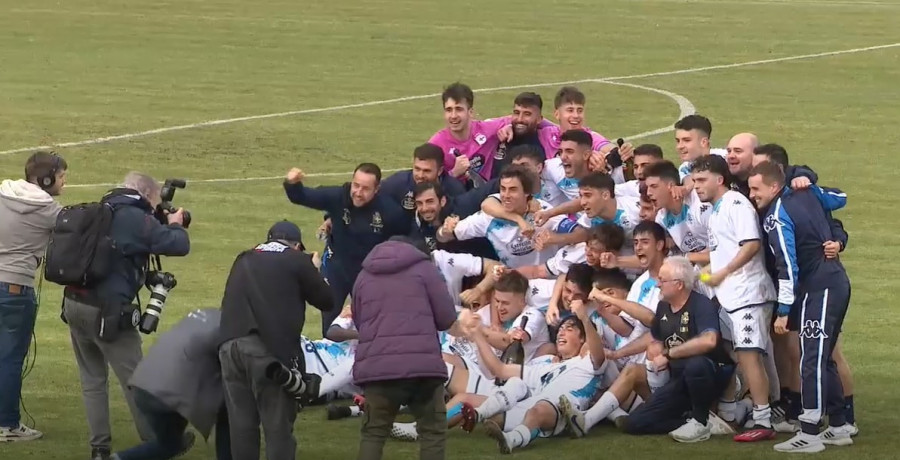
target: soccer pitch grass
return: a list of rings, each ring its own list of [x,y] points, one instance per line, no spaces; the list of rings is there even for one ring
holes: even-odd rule
[[[900,46],[729,68],[733,64],[900,43],[900,1],[762,1],[696,0],[589,1],[553,0],[542,2],[385,0],[316,2],[223,0],[140,1],[0,1],[0,151],[85,140],[219,119],[342,106],[439,92],[445,84],[460,79],[474,89],[628,76],[622,81],[681,94],[714,122],[713,145],[722,147],[734,132],[749,131],[787,148],[794,163],[812,165],[824,183],[849,193],[849,206],[838,213],[852,237],[843,258],[855,287],[843,343],[854,373],[859,436],[850,448],[831,447],[819,457],[891,458],[897,456],[897,329],[900,325],[893,309],[900,268],[893,260],[900,245],[889,195],[898,165],[893,148],[899,146],[897,88],[900,77]],[[174,200],[193,211],[191,255],[163,260],[179,281],[163,314],[163,331],[192,308],[217,306],[234,255],[262,239],[270,224],[285,217],[300,224],[311,249],[321,249],[313,234],[322,214],[288,204],[278,179],[198,183],[207,179],[278,176],[294,165],[310,173],[344,173],[365,159],[388,169],[409,166],[412,149],[442,127],[440,98],[436,97],[200,127],[59,150],[70,164],[69,184],[115,183],[130,169],[144,170],[159,179],[184,176],[190,183]],[[60,289],[44,282],[37,328],[37,362],[24,384],[24,401],[45,438],[36,442],[0,446],[0,459],[86,459],[88,436],[77,373],[66,326],[59,321]],[[678,445],[666,436],[636,438],[602,427],[583,440],[544,439],[513,455],[521,459],[633,457],[776,458],[771,442],[741,446],[723,437],[695,445]],[[613,139],[672,125],[680,108],[666,96],[630,87],[585,82],[577,85],[588,95],[587,125]],[[322,408],[302,411],[297,421],[298,458],[337,460],[355,458],[360,419],[327,422]],[[483,459],[498,456],[496,446],[479,431],[468,435],[456,429],[449,434],[448,458]],[[131,446],[138,440],[115,378],[111,378],[111,408],[115,449]],[[475,107],[482,118],[510,113],[513,97],[523,89],[477,93]],[[0,177],[20,177],[27,153],[0,154]],[[105,187],[67,187],[64,203],[97,200]],[[386,459],[416,458],[416,445],[387,441]],[[657,143],[677,162],[671,132],[632,141]],[[533,88],[544,96],[546,117],[552,118],[552,98],[559,84]],[[200,441],[185,459],[212,458],[213,449]],[[312,178],[311,185],[342,183],[348,174]],[[306,332],[318,338],[319,316],[310,310]],[[157,335],[145,336],[145,350]]]

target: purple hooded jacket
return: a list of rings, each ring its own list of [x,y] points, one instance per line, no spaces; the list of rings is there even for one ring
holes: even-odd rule
[[[359,333],[359,340],[353,368],[353,382],[358,385],[380,381],[415,378],[448,378],[443,358],[437,332],[449,329],[456,319],[456,311],[444,281],[437,268],[426,254],[411,244],[399,241],[387,241],[376,246],[367,256],[352,291],[352,317]]]

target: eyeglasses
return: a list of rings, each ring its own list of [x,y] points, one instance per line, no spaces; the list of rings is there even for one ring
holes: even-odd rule
[[[682,280],[674,279],[660,279],[657,281],[661,284],[663,284],[675,282],[679,282]]]

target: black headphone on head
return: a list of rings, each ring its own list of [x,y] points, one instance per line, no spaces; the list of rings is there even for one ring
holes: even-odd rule
[[[54,152],[49,152],[52,156],[54,161],[53,166],[50,170],[47,175],[38,178],[38,184],[43,190],[47,190],[51,188],[55,185],[56,181],[56,175],[59,169],[60,165],[60,158],[58,154]]]

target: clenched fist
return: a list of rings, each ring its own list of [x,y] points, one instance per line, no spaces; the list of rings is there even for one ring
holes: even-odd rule
[[[296,184],[301,182],[305,177],[305,173],[301,169],[297,168],[291,168],[288,172],[286,176],[286,182],[292,184]]]

